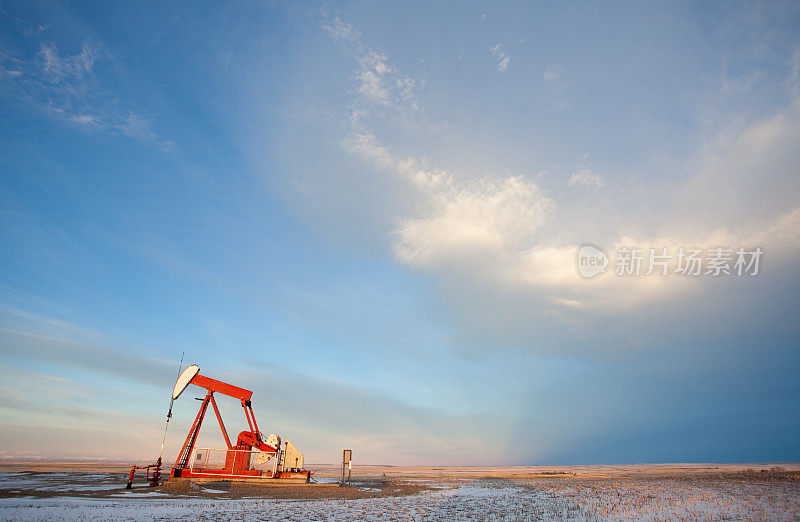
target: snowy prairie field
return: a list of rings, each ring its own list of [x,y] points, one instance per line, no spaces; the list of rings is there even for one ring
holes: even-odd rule
[[[617,520],[800,520],[800,471],[797,466],[750,468],[712,465],[687,467],[672,466],[578,467],[545,470],[541,468],[364,468],[357,471],[349,488],[332,484],[334,472],[329,469],[318,472],[322,485],[281,488],[226,483],[196,484],[185,481],[151,488],[140,483],[132,490],[124,490],[126,474],[115,472],[30,472],[0,473],[0,520],[143,520],[148,519],[349,520],[353,519],[436,520],[488,519],[493,520]]]

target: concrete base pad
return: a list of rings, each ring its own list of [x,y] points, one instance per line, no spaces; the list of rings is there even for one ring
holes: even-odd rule
[[[296,486],[300,485],[315,486],[331,486],[331,484],[324,484],[307,482],[305,478],[284,478],[280,479],[261,477],[225,477],[215,476],[213,477],[170,477],[164,482],[180,482],[184,481],[197,483],[220,482],[232,482],[254,484],[262,484],[272,486]]]

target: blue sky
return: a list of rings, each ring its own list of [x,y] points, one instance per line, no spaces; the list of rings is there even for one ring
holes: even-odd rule
[[[154,459],[170,390],[181,352],[205,374],[254,390],[253,404],[263,431],[279,433],[305,452],[307,462],[334,462],[343,447],[353,447],[357,462],[407,464],[558,464],[701,461],[796,461],[800,459],[799,302],[800,206],[800,7],[795,3],[615,4],[503,3],[314,3],[248,2],[224,4],[9,2],[0,4],[0,402],[0,457]],[[576,270],[576,251],[587,242],[614,252],[620,246],[763,249],[757,277],[581,277]],[[166,453],[175,454],[197,404],[185,394],[177,404]],[[231,433],[242,420],[236,404],[224,405]],[[209,428],[200,443],[218,448],[220,438]]]

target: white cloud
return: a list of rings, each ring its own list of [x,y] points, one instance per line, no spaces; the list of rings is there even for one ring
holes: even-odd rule
[[[3,74],[8,76],[12,78],[15,78],[20,76],[24,73],[23,72],[19,70],[11,69],[0,68],[0,70]]]
[[[393,71],[390,67],[386,65],[386,56],[373,51],[371,51],[360,59],[361,69],[356,76],[358,83],[358,91],[362,98],[370,103],[382,105],[388,105],[391,103],[390,92],[387,81]]]
[[[543,73],[542,77],[547,87],[546,91],[552,99],[552,110],[563,111],[572,108],[573,103],[568,94],[568,85],[565,79],[566,69],[560,65],[553,65],[546,68]]]
[[[542,192],[533,181],[520,177],[500,177],[460,183],[455,175],[431,169],[412,159],[398,160],[373,140],[364,159],[403,175],[417,186],[424,203],[419,216],[400,219],[395,235],[394,251],[401,262],[451,278],[458,273],[460,289],[471,287],[478,289],[487,284],[511,290],[509,298],[520,289],[527,288],[536,295],[547,295],[550,306],[531,303],[530,314],[545,313],[549,307],[554,311],[582,310],[603,313],[632,313],[643,305],[704,291],[705,282],[699,279],[650,277],[622,278],[609,274],[590,281],[581,278],[574,267],[578,244],[538,232],[552,222],[558,210],[558,203]],[[764,219],[694,232],[678,229],[671,234],[648,237],[621,234],[608,248],[612,253],[625,245],[646,249],[693,247],[707,250],[723,245],[731,248],[760,246],[776,258],[786,258],[800,249],[800,206],[794,204]],[[740,144],[742,140],[765,140],[760,147],[749,147],[750,153],[759,156],[765,148],[784,157],[792,152],[789,145],[774,151],[774,141],[783,141],[783,132],[768,132],[757,122],[732,143]],[[570,185],[598,187],[604,185],[601,177],[584,168],[573,174]],[[719,170],[712,175],[717,183],[724,183],[727,173]],[[492,315],[492,311],[478,307],[475,313]],[[724,151],[708,151],[715,158]],[[749,164],[758,173],[764,168]],[[687,186],[696,184],[694,177]],[[736,148],[727,152],[738,154]],[[705,171],[700,177],[711,175]]]
[[[510,62],[510,58],[508,56],[504,56],[497,66],[497,70],[501,72],[505,71],[508,66]]]
[[[574,172],[568,180],[568,186],[589,187],[600,188],[604,186],[605,180],[601,175],[594,173],[589,167],[583,167]]]
[[[796,97],[784,110],[745,126],[737,125],[724,128],[699,151],[687,167],[694,173],[681,187],[677,195],[675,204],[682,210],[687,209],[707,227],[720,228],[731,224],[740,225],[747,221],[764,219],[791,208],[800,200],[800,179],[797,175],[797,166],[800,162],[800,98]],[[692,223],[683,223],[692,230]]]
[[[359,64],[359,70],[354,74],[356,101],[358,102],[350,115],[352,123],[359,124],[362,117],[376,107],[389,107],[404,113],[417,109],[414,92],[423,82],[399,75],[396,67],[389,64],[386,54],[365,44],[361,39],[360,33],[349,24],[336,17],[331,21],[322,23],[322,28],[336,40],[344,42]]]
[[[457,262],[460,256],[502,250],[513,250],[529,243],[547,218],[552,205],[550,199],[543,195],[535,183],[521,176],[494,179],[486,178],[469,183],[456,183],[451,176],[444,176],[440,183],[422,185],[424,197],[428,199],[428,207],[423,216],[400,220],[395,248],[398,259],[407,264],[424,267],[433,264]]]
[[[390,113],[395,123],[402,122],[408,124],[412,122],[412,116],[419,116],[419,108],[415,93],[424,86],[424,81],[401,75],[397,67],[390,63],[385,53],[368,45],[362,41],[360,33],[349,24],[337,18],[330,22],[323,23],[322,27],[336,40],[343,42],[358,64],[358,68],[353,77],[353,102],[349,108],[349,124],[354,133],[362,132],[370,118],[383,118]]]
[[[71,115],[70,120],[76,123],[83,125],[98,125],[99,121],[98,118],[90,114],[76,114],[72,116]]]
[[[444,260],[452,260],[460,255],[489,250],[517,249],[527,244],[546,220],[553,204],[532,180],[523,176],[487,177],[470,181],[460,181],[448,172],[432,168],[423,161],[415,158],[401,159],[396,157],[371,134],[357,134],[346,142],[347,150],[380,169],[398,175],[413,187],[422,204],[422,216],[400,219],[395,234],[395,253],[402,262],[422,267],[432,263],[437,264]]]
[[[503,48],[502,44],[497,44],[490,47],[491,53],[498,59],[497,68],[498,72],[504,72],[507,68],[510,62],[510,58]]]
[[[80,53],[72,56],[60,56],[55,45],[51,44],[42,44],[40,50],[40,58],[42,61],[42,68],[45,73],[57,80],[64,76],[79,77],[92,72],[92,68],[98,56],[97,50],[88,44],[84,44]]]
[[[562,79],[564,75],[565,71],[564,67],[559,65],[549,66],[543,73],[543,78],[545,81],[552,82],[558,81]]]
[[[726,245],[731,248],[759,246],[781,259],[800,249],[800,191],[795,169],[800,157],[796,144],[800,138],[800,100],[780,114],[738,130],[720,132],[721,137],[700,149],[697,156],[686,163],[685,168],[696,173],[651,196],[667,218],[661,222],[624,210],[632,207],[632,192],[615,187],[603,191],[601,200],[580,200],[589,196],[575,191],[552,195],[544,193],[535,178],[497,173],[479,176],[432,166],[421,154],[397,155],[363,118],[344,142],[346,150],[369,166],[403,181],[409,187],[411,204],[395,209],[391,246],[397,260],[434,277],[457,326],[474,334],[480,329],[487,339],[510,339],[516,345],[541,324],[577,327],[589,317],[640,314],[651,305],[708,292],[709,281],[701,278],[655,277],[622,278],[609,273],[587,281],[576,272],[575,259],[580,243],[599,240],[610,253],[622,246],[635,246],[644,249],[690,247],[708,249]],[[376,87],[389,84],[365,82],[357,75],[356,99],[370,103],[376,112],[393,108],[392,97]],[[568,187],[604,188],[606,179],[584,162],[569,176]],[[384,54],[367,55],[358,62],[362,70],[371,70],[377,77],[400,74]],[[566,208],[590,216],[593,231],[601,228],[614,231],[604,238],[582,237],[589,228],[563,225],[571,216],[562,214]],[[563,85],[564,69],[558,65],[546,70],[543,78],[559,90]],[[591,214],[576,204],[591,207],[598,204],[610,210],[608,214]],[[490,47],[492,54],[501,60],[507,57],[500,44]],[[742,209],[754,198],[761,202],[752,215]]]
[[[158,135],[151,129],[151,122],[147,119],[131,112],[125,120],[118,125],[118,129],[124,134],[139,141],[146,143],[153,144],[158,141]]]
[[[340,18],[336,17],[329,23],[323,23],[322,27],[337,40],[351,40],[355,35],[352,26],[348,23],[343,22]]]

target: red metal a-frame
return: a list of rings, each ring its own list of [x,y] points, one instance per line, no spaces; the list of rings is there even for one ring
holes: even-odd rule
[[[265,443],[259,430],[251,404],[252,391],[248,390],[220,381],[203,376],[198,373],[191,379],[190,383],[206,389],[207,393],[171,472],[170,477],[187,477],[204,478],[208,477],[231,478],[291,478],[296,479],[309,476],[308,472],[302,473],[291,473],[283,472],[279,469],[266,475],[261,471],[250,468],[251,450],[257,450],[274,457],[279,450],[281,445],[279,436],[275,446]],[[212,406],[227,446],[225,469],[205,469],[188,466],[209,402]],[[235,398],[240,400],[250,431],[242,431],[238,436],[235,446],[231,444],[214,397],[215,392]]]

